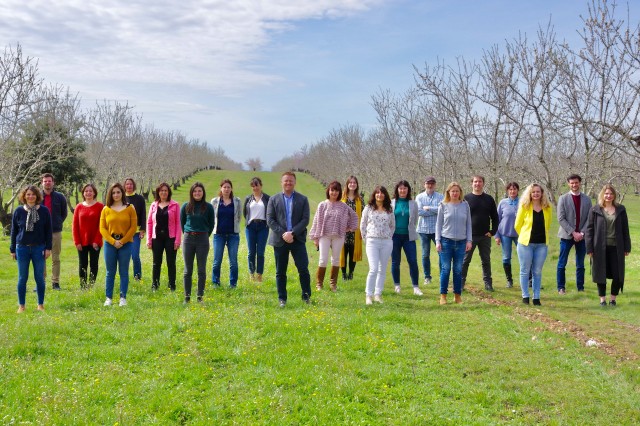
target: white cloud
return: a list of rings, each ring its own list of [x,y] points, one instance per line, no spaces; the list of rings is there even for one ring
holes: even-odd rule
[[[268,85],[278,81],[280,77],[250,66],[260,58],[260,48],[267,44],[274,33],[289,30],[300,20],[342,17],[363,11],[381,2],[381,0],[212,0],[206,1],[186,0],[180,1],[122,0],[100,1],[3,0],[0,6],[0,39],[13,44],[20,42],[26,55],[39,57],[58,83],[72,85],[76,83],[89,86],[104,81],[133,83],[182,85],[207,91],[223,96],[232,96],[252,87]]]

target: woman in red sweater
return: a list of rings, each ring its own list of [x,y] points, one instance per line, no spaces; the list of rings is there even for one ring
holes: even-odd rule
[[[85,185],[82,189],[83,202],[78,204],[74,211],[72,229],[74,243],[78,251],[79,263],[79,275],[81,288],[91,287],[95,282],[98,269],[99,254],[103,243],[101,234],[99,228],[101,212],[104,206],[96,199],[98,194],[96,186],[91,183]],[[87,281],[87,268],[90,268],[88,284]]]

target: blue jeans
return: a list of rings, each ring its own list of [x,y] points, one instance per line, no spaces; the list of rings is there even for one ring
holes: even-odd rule
[[[140,251],[141,241],[139,232],[136,232],[133,237],[133,240],[131,250],[131,257],[133,265],[133,270],[134,278],[140,279],[142,276],[142,269],[140,257]]]
[[[510,237],[501,235],[500,238],[501,242],[502,254],[502,263],[510,265],[512,256],[512,249],[515,244],[517,250],[517,245],[518,247],[517,241],[518,237]]]
[[[585,272],[584,261],[586,253],[586,245],[584,239],[577,243],[572,239],[560,239],[560,251],[557,266],[557,290],[565,289],[566,281],[565,270],[571,248],[575,245],[576,280],[577,290],[584,290],[584,276]]]
[[[227,247],[230,267],[230,276],[229,274],[230,286],[233,288],[237,286],[238,274],[238,264],[237,259],[238,249],[240,238],[238,233],[232,233],[228,234],[214,234],[213,240],[214,255],[212,273],[212,280],[215,285],[220,286],[220,273],[222,260],[225,246]]]
[[[44,244],[31,246],[21,245],[16,245],[16,258],[18,265],[18,279],[17,288],[19,304],[24,306],[26,302],[26,285],[29,275],[29,263],[33,264],[34,277],[36,285],[38,304],[40,305],[44,303],[45,289],[46,288],[44,275],[45,269],[45,259],[44,254],[45,248]]]
[[[435,246],[435,234],[429,234],[419,233],[421,241],[422,255],[422,264],[424,273],[424,277],[430,279],[432,278],[431,271],[430,250],[432,241]]]
[[[106,275],[105,279],[106,287],[106,297],[111,299],[113,296],[114,285],[116,272],[119,271],[120,281],[120,296],[126,299],[129,281],[129,265],[133,243],[126,243],[119,249],[105,241],[103,249],[106,269]]]
[[[303,300],[309,299],[311,294],[310,277],[308,266],[309,262],[305,243],[295,240],[293,243],[285,243],[280,246],[274,246],[274,254],[276,266],[276,282],[279,300],[287,301],[287,272],[289,257],[291,253],[298,271]]]
[[[419,274],[417,260],[417,256],[416,241],[409,241],[409,235],[399,234],[394,234],[392,238],[393,242],[392,258],[391,267],[392,277],[395,285],[400,285],[400,273],[401,253],[403,249],[409,265],[410,275],[413,287],[418,287],[418,280]]]
[[[264,263],[265,259],[264,255],[269,231],[266,221],[260,221],[252,220],[245,229],[245,234],[248,247],[248,265],[250,274],[258,273],[259,274],[263,274],[264,270]]]
[[[533,276],[532,286],[534,299],[540,299],[541,279],[542,270],[548,251],[548,245],[541,243],[531,243],[527,246],[520,244],[517,245],[517,250],[520,266],[520,282],[523,298],[529,298],[529,278],[531,272]]]
[[[453,288],[455,294],[462,294],[462,268],[465,255],[466,245],[466,240],[454,240],[442,237],[441,242],[442,249],[440,253],[440,294],[447,294],[450,274],[453,265]]]

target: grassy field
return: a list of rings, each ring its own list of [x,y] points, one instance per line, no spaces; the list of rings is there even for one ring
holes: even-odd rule
[[[151,252],[143,249],[143,282],[131,285],[127,307],[104,307],[104,266],[101,261],[97,286],[81,292],[77,275],[77,256],[72,244],[68,219],[63,237],[62,292],[46,291],[46,313],[36,312],[35,293],[28,292],[26,312],[17,316],[16,267],[9,255],[9,238],[0,240],[5,252],[0,269],[0,424],[417,424],[638,424],[640,420],[640,299],[637,245],[627,261],[627,280],[617,308],[600,308],[595,284],[588,282],[586,293],[576,293],[572,259],[568,265],[568,295],[560,297],[555,290],[555,268],[558,252],[558,240],[553,237],[543,275],[542,307],[522,306],[519,288],[505,289],[498,248],[494,246],[493,260],[495,293],[484,293],[477,253],[471,266],[462,305],[438,306],[438,286],[423,287],[424,297],[412,296],[406,268],[402,270],[403,293],[394,295],[389,276],[382,305],[364,307],[366,260],[357,266],[354,281],[339,284],[339,293],[314,292],[311,305],[303,304],[293,264],[289,276],[290,299],[286,309],[278,309],[272,250],[268,246],[265,282],[260,285],[248,282],[245,239],[242,235],[239,258],[241,278],[237,289],[207,287],[204,304],[183,305],[181,292],[169,293],[164,276],[160,292],[151,293]],[[208,200],[216,195],[221,177],[230,177],[240,198],[249,193],[250,172],[209,171],[196,176],[206,185]],[[312,212],[324,196],[324,188],[307,176],[299,176],[297,190],[309,196]],[[640,232],[639,201],[635,196],[625,201],[630,215],[634,245]],[[260,172],[267,194],[279,191],[279,175]],[[175,200],[184,201],[191,181],[174,193]],[[318,254],[309,243],[313,276]],[[223,283],[229,274],[226,258],[223,267]],[[177,272],[182,275],[181,252]]]

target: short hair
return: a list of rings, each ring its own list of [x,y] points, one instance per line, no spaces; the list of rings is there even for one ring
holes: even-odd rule
[[[27,191],[32,191],[36,196],[36,202],[34,203],[38,204],[42,203],[43,199],[42,193],[41,192],[38,187],[37,187],[33,185],[30,185],[26,186],[21,190],[19,194],[18,199],[21,204],[27,204],[26,201],[25,196]]]
[[[450,191],[453,187],[457,187],[459,189],[460,193],[460,198],[461,202],[463,200],[462,193],[462,189],[461,185],[457,182],[453,180],[447,187],[445,191],[443,202],[443,203],[447,203],[451,201],[450,192]]]
[[[293,171],[286,171],[281,175],[281,179],[286,176],[290,176],[297,180],[296,175]]]
[[[582,182],[582,179],[580,175],[576,174],[572,174],[567,177],[567,182],[570,182],[568,181],[576,179],[580,182]]]
[[[98,195],[97,187],[92,183],[88,183],[84,185],[81,190],[81,194],[83,198],[83,200],[87,200],[86,199],[84,195],[84,191],[89,187],[91,188],[94,194],[94,199],[96,199]]]
[[[334,180],[335,181],[330,182],[326,189],[326,199],[330,199],[329,194],[330,190],[337,190],[339,193],[337,199],[337,200],[341,200],[342,198],[342,187],[340,183],[338,181]]]
[[[389,194],[387,190],[384,186],[378,185],[373,190],[371,194],[367,205],[376,210],[377,206],[375,195],[378,193],[382,193],[385,195],[385,199],[383,203],[383,208],[388,212],[392,212],[391,205],[391,200]]]
[[[232,199],[234,198],[233,189],[233,185],[230,179],[223,179],[220,183],[220,188],[225,184],[227,184],[227,183],[231,186],[232,190],[230,194],[230,198]],[[218,193],[218,197],[222,197],[222,191],[221,188]]]
[[[508,190],[513,187],[517,190],[519,191],[520,189],[519,185],[517,182],[513,181],[508,183],[505,186],[505,190],[509,191]]]
[[[123,183],[126,184],[127,181],[131,181],[133,185],[133,190],[136,191],[137,189],[137,185],[135,181],[132,177],[128,177],[124,179]]]
[[[395,185],[394,192],[394,199],[398,199],[399,197],[398,189],[400,186],[404,186],[408,188],[408,192],[407,195],[406,200],[410,200],[412,199],[411,194],[411,186],[407,180],[401,180]]]
[[[258,177],[253,177],[250,181],[250,186],[253,187],[258,185],[261,186],[263,185],[262,180]]]
[[[482,180],[483,184],[485,183],[485,177],[481,175],[475,175],[473,176],[472,177],[471,182],[473,182],[473,180],[478,179]]]
[[[612,184],[606,183],[602,188],[598,196],[597,201],[598,205],[599,205],[604,208],[604,194],[607,189],[611,191],[613,193],[614,197],[612,203],[615,207],[616,206],[618,205],[617,200],[618,195],[616,190],[615,189]]]
[[[106,204],[107,208],[112,206],[114,201],[113,202],[112,194],[113,190],[117,188],[121,191],[122,196],[121,201],[123,205],[127,205],[128,203],[125,196],[126,193],[122,184],[118,182],[117,182],[113,184],[109,187],[109,188],[106,195]]]
[[[53,175],[53,174],[47,172],[47,173],[42,174],[40,181],[41,180],[45,178],[51,178],[55,183],[55,179]]]
[[[156,187],[155,192],[155,201],[160,201],[160,198],[159,193],[162,188],[165,187],[168,189],[168,194],[167,201],[170,201],[172,196],[172,191],[171,187],[168,183],[164,182],[162,182]]]
[[[531,195],[532,190],[536,187],[540,188],[542,196],[540,202],[543,209],[547,208],[550,204],[549,200],[546,194],[542,185],[537,183],[532,183],[526,187],[520,199],[520,203],[519,203],[521,207],[526,206],[530,204],[532,200]]]

